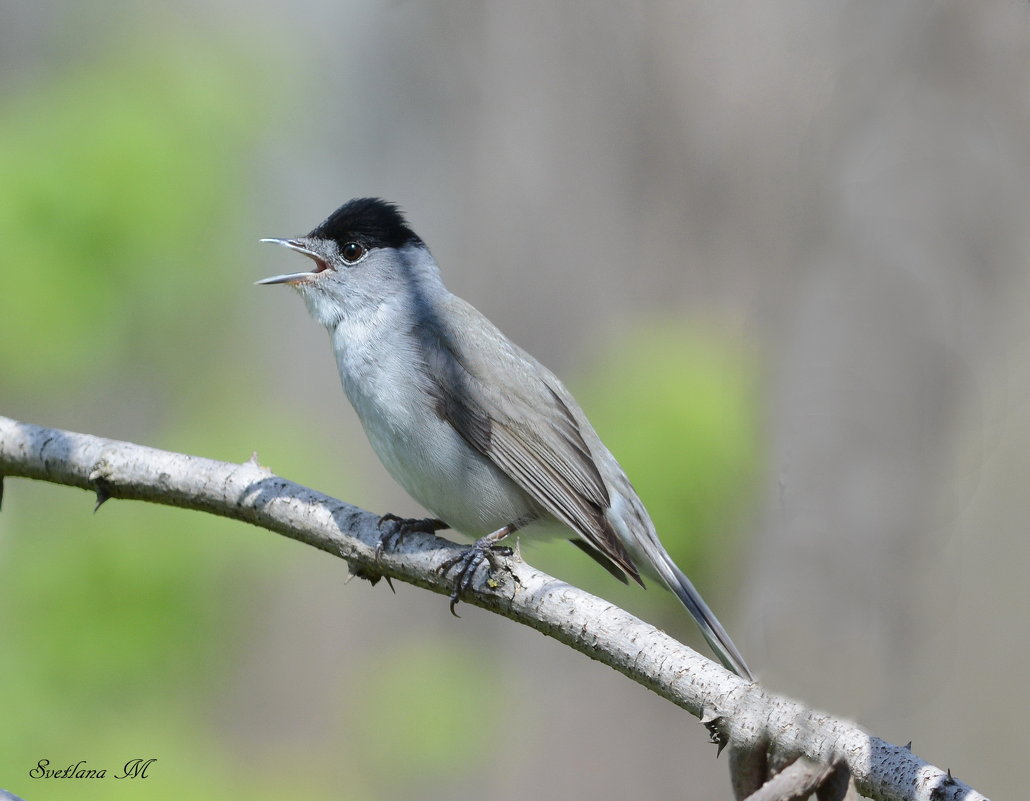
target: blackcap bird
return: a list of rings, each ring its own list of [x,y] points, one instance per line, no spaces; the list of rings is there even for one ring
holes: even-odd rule
[[[440,520],[424,521],[427,529],[448,527],[476,538],[476,543],[443,567],[457,573],[451,609],[484,560],[495,559],[496,543],[513,532],[538,522],[558,521],[578,536],[573,541],[624,581],[627,574],[642,585],[641,570],[660,578],[687,608],[723,664],[743,678],[752,679],[746,663],[718,619],[660,543],[652,521],[625,474],[564,385],[533,357],[514,344],[475,308],[446,289],[433,256],[393,204],[366,197],[347,202],[305,237],[266,240],[300,253],[312,261],[310,270],[266,278],[258,284],[290,284],[301,293],[312,317],[327,328],[344,388],[377,455],[400,486]]]

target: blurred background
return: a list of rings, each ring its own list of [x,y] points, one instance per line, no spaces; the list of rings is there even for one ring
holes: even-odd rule
[[[996,797],[1015,796],[1026,709],[1030,356],[1028,252],[1030,7],[1016,0],[883,2],[450,2],[132,3],[5,2],[0,17],[0,415],[237,462],[254,452],[275,472],[378,512],[420,513],[378,465],[339,387],[327,340],[291,291],[251,285],[295,263],[257,238],[305,233],[347,198],[376,194],[401,204],[440,262],[449,285],[565,379],[637,486],[663,537],[769,688],[857,721]],[[0,528],[0,785],[29,800],[157,797],[363,799],[731,797],[725,767],[694,718],[609,670],[537,634],[467,606],[452,619],[445,599],[403,586],[347,584],[344,563],[270,533],[198,514],[114,500],[92,515],[93,497],[78,490],[8,479]],[[625,589],[570,546],[522,544],[528,561],[625,606],[709,654],[669,593]],[[144,781],[45,781],[28,777],[40,759],[115,771],[130,758],[157,758]]]

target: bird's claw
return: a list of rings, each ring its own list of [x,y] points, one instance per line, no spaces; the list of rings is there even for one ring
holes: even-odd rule
[[[499,567],[498,557],[510,557],[513,553],[511,547],[496,545],[488,538],[483,538],[440,565],[436,570],[445,575],[456,568],[454,583],[449,606],[451,614],[458,618],[455,608],[463,593],[472,589],[476,572],[485,560],[492,571]]]
[[[396,547],[405,536],[411,533],[422,533],[431,534],[448,527],[444,521],[433,518],[402,518],[388,512],[379,518],[377,525],[381,533],[375,549],[375,562],[379,564],[384,551]]]

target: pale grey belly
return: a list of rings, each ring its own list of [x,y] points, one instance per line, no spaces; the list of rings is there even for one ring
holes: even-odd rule
[[[384,465],[397,482],[418,502],[453,529],[472,537],[477,538],[528,516],[539,517],[543,511],[532,499],[486,457],[474,449],[447,423],[429,409],[414,409],[410,407],[392,409],[392,414],[383,414],[381,409],[358,410],[369,441]]]

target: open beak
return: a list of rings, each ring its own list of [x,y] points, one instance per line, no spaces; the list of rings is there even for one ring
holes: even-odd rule
[[[286,283],[295,284],[307,281],[315,277],[320,273],[328,269],[328,265],[320,255],[306,247],[302,240],[273,238],[264,238],[259,241],[265,243],[273,243],[305,255],[313,261],[315,265],[312,271],[278,275],[263,279],[255,282],[256,285],[266,285]]]

